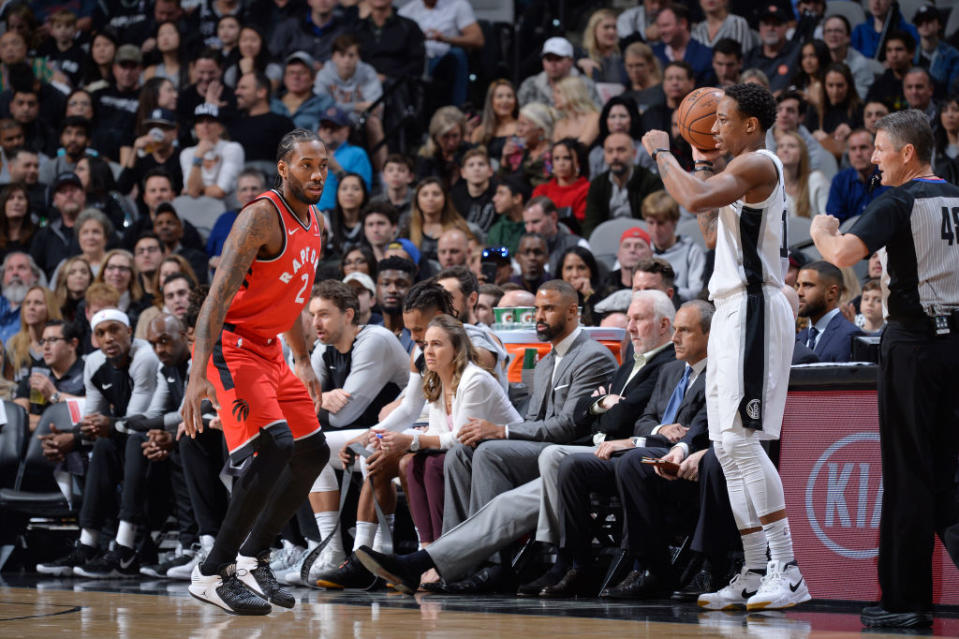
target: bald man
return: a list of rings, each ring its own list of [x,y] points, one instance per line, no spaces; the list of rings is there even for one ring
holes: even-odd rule
[[[467,265],[470,252],[468,239],[465,233],[459,229],[449,229],[441,234],[438,241],[437,255],[440,266],[444,269],[454,266]]]
[[[508,291],[504,293],[496,307],[501,308],[524,307],[530,307],[535,306],[535,295],[523,289],[517,289]]]
[[[621,217],[629,217],[641,219],[641,201],[649,194],[663,188],[660,178],[654,173],[642,166],[634,164],[636,151],[633,139],[627,133],[611,133],[603,142],[604,160],[609,169],[595,177],[591,182],[587,196],[585,216],[582,226],[583,237],[588,237],[597,226],[606,220]]]

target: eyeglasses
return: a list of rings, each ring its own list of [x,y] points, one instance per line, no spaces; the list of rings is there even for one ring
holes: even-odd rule
[[[161,251],[161,248],[158,246],[150,245],[148,246],[140,247],[135,250],[135,255],[144,255],[150,253],[156,253]]]
[[[130,272],[132,271],[131,267],[123,265],[109,265],[105,267],[105,271],[122,272]]]
[[[38,343],[41,347],[48,344],[53,345],[58,341],[64,341],[67,339],[63,337],[51,337],[49,338],[43,338],[38,340]]]
[[[492,259],[500,258],[505,260],[510,258],[510,252],[508,248],[504,246],[500,246],[498,247],[490,247],[483,250],[482,255],[483,260],[494,258]]]

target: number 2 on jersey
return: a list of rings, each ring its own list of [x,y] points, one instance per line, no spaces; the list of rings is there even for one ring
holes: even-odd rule
[[[297,294],[295,299],[295,303],[300,304],[305,303],[304,293],[309,285],[309,273],[303,273],[302,276],[303,281],[303,285]]]
[[[942,207],[942,217],[941,238],[951,246],[959,240],[957,236],[959,233],[959,207],[952,207],[951,213],[949,207]]]

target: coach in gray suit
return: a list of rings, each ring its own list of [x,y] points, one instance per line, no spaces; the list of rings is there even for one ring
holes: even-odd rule
[[[447,454],[444,466],[445,480],[444,532],[449,531],[498,495],[538,477],[537,458],[542,450],[553,443],[569,443],[586,435],[586,430],[574,422],[574,410],[578,401],[608,381],[617,364],[609,350],[581,329],[578,322],[578,298],[574,289],[564,280],[552,280],[541,285],[536,295],[536,329],[538,338],[552,342],[553,348],[535,367],[532,396],[525,420],[516,424],[499,425],[478,419],[472,420],[458,432],[460,443]]]

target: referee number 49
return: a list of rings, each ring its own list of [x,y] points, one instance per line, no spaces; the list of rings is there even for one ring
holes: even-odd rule
[[[952,207],[951,210],[947,207],[942,207],[942,217],[941,238],[945,241],[947,241],[950,246],[959,241],[959,207]]]

